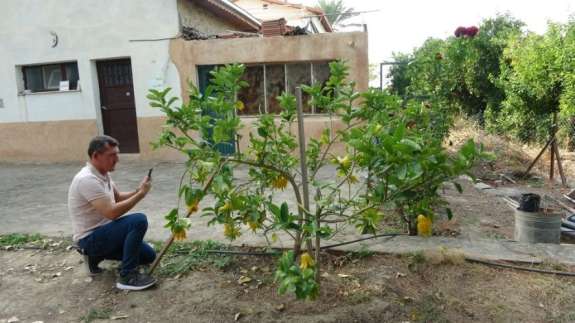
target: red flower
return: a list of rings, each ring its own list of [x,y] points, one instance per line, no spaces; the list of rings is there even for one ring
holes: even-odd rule
[[[466,28],[466,36],[470,37],[474,37],[479,31],[479,28],[475,26],[471,26],[471,27]]]
[[[479,31],[479,28],[475,26],[467,27],[468,28],[460,26],[455,30],[454,35],[459,38],[460,37],[472,37],[476,36]]]
[[[467,29],[464,27],[460,26],[455,30],[454,34],[456,37],[460,37],[464,35],[465,35]]]

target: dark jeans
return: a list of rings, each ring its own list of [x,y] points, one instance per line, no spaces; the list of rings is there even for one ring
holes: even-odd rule
[[[89,235],[78,241],[78,245],[83,250],[86,255],[102,259],[117,260],[122,260],[120,275],[124,276],[136,269],[138,265],[152,263],[156,256],[156,252],[148,244],[143,242],[143,238],[147,230],[148,224],[146,216],[140,213],[136,213],[121,217],[109,223],[98,228]]]

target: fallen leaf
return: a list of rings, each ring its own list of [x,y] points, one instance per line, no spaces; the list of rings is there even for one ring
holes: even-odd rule
[[[14,316],[10,318],[7,321],[7,323],[15,323],[21,321],[17,318],[19,317]]]
[[[285,304],[281,303],[283,304],[280,304],[274,308],[278,311],[283,311],[285,308]]]
[[[338,277],[342,278],[346,278],[351,277],[350,275],[346,274],[338,274]]]
[[[110,319],[113,320],[117,320],[126,319],[130,316],[126,315],[119,315],[115,316],[111,316]]]
[[[253,266],[251,269],[251,271],[256,272],[259,268],[257,266]]]
[[[73,267],[69,266],[70,267],[66,267],[64,270],[64,271],[68,271],[73,269]]]
[[[247,276],[241,276],[238,281],[239,284],[246,284],[252,281],[252,278],[251,278]]]
[[[399,272],[396,273],[396,278],[406,277],[406,274]]]
[[[326,278],[330,276],[331,275],[327,272],[323,272],[320,276],[324,278]]]
[[[234,319],[236,321],[238,321],[240,319],[241,315],[241,313],[239,312],[235,314]]]

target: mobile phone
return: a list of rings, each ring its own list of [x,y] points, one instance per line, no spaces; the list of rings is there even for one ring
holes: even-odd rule
[[[153,171],[153,168],[150,168],[148,172],[148,177],[150,181],[152,178],[151,176]]]

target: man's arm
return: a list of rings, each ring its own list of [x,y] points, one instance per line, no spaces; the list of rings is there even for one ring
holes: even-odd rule
[[[131,192],[122,192],[118,191],[116,187],[114,185],[114,192],[115,200],[116,202],[120,202],[126,200],[130,198],[138,193],[138,190]]]
[[[116,201],[112,201],[107,197],[96,199],[90,202],[95,209],[107,218],[113,220],[123,215],[135,206],[138,202],[144,198],[151,188],[151,182],[146,177],[136,192],[128,193],[130,196],[122,200],[122,193],[117,192],[114,188],[114,193]]]

